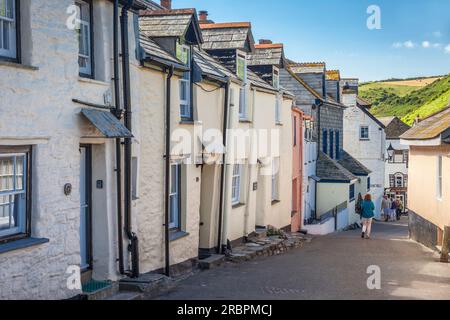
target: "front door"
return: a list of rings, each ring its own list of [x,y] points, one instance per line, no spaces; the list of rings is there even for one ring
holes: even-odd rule
[[[92,223],[91,214],[91,173],[92,165],[91,146],[83,145],[80,148],[80,242],[81,264],[81,268],[82,272],[86,272],[92,270],[92,232],[91,221]]]

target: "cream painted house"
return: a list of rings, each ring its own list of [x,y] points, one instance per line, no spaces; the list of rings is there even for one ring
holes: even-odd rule
[[[401,144],[409,146],[408,191],[409,226],[411,238],[435,250],[437,246],[442,246],[444,228],[450,226],[450,110],[450,106],[445,109],[425,119],[400,136]]]

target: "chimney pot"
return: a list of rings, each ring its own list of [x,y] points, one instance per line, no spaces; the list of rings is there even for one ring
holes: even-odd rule
[[[259,42],[259,44],[272,44],[272,41],[267,39],[260,39]]]
[[[162,7],[164,7],[166,9],[171,10],[172,8],[172,0],[161,0],[160,2]]]
[[[199,21],[207,21],[208,17],[208,11],[202,10],[203,11],[199,11]]]

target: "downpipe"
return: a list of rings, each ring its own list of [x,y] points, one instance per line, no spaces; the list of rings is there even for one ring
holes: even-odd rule
[[[131,176],[132,139],[133,138],[126,138],[124,150],[125,155],[124,166],[124,189],[125,195],[124,199],[125,215],[125,231],[129,241],[128,250],[131,255],[131,277],[135,278],[139,277],[139,241],[137,236],[132,230],[131,224],[132,216]],[[134,0],[128,0],[123,6],[120,19],[121,27],[122,61],[123,85],[124,94],[123,94],[125,114],[124,118],[125,126],[132,133],[132,122],[130,76],[128,32],[128,12],[133,4]]]

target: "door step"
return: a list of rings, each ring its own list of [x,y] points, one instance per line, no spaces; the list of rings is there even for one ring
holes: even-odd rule
[[[225,261],[225,255],[211,255],[211,256],[198,262],[198,267],[203,270],[207,270],[215,268],[221,266]]]
[[[137,278],[127,278],[120,280],[119,285],[119,290],[122,292],[133,292],[142,294],[146,299],[155,297],[162,294],[166,293],[174,287],[173,280],[166,276],[161,274],[150,273],[148,274],[144,274]]]
[[[91,280],[82,285],[82,292],[83,290],[82,296],[84,299],[91,300],[102,300],[114,295],[118,292],[119,288],[117,284],[110,281],[99,281]]]

